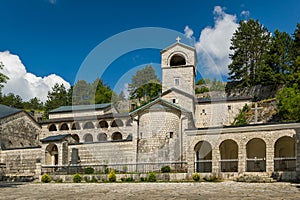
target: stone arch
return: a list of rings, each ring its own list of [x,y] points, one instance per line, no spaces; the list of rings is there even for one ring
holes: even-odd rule
[[[54,124],[50,124],[48,128],[49,131],[57,131],[56,125]]]
[[[114,132],[111,137],[112,137],[112,140],[122,140],[122,134],[119,132]]]
[[[85,134],[83,138],[85,143],[92,143],[93,142],[93,138],[92,134],[88,133],[86,134]]]
[[[210,143],[206,141],[201,141],[197,143],[194,148],[195,154],[195,166],[196,172],[211,172],[212,170],[212,147]]]
[[[235,141],[231,139],[227,139],[222,142],[219,147],[221,159],[221,171],[224,172],[237,172],[238,170],[238,145]]]
[[[59,130],[69,130],[69,127],[67,123],[62,123],[60,126]]]
[[[294,138],[287,136],[282,136],[284,137],[280,137],[275,143],[274,148],[274,170],[277,171],[294,171],[296,168],[296,142]]]
[[[118,119],[116,119],[112,121],[111,126],[112,127],[122,127],[123,125],[123,124],[122,120]]]
[[[107,122],[108,121],[103,120],[99,122],[98,127],[99,128],[108,128],[109,126]]]
[[[265,141],[259,138],[252,138],[246,145],[247,163],[247,167],[246,171],[251,172],[262,172],[266,171],[266,145]]]
[[[99,133],[97,137],[98,141],[107,141],[107,134],[105,133]]]
[[[83,129],[94,129],[95,128],[93,123],[89,121],[85,123],[83,127]]]
[[[71,130],[80,130],[81,128],[80,129],[80,124],[78,122],[74,122],[72,125]]]
[[[179,66],[186,65],[186,60],[184,56],[178,53],[177,53],[173,55],[172,56],[170,60],[170,66]]]
[[[132,126],[133,120],[131,118],[126,121],[126,126]]]
[[[58,148],[56,144],[52,143],[50,144],[46,147],[45,154],[45,164],[48,165],[58,165],[59,154],[58,153]]]

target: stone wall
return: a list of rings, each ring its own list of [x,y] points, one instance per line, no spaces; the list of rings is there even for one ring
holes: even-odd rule
[[[41,148],[26,148],[22,149],[4,150],[0,151],[0,162],[6,164],[5,175],[6,176],[34,176],[38,175],[36,169],[41,160],[43,155],[41,151]]]
[[[239,114],[241,109],[243,108],[246,103],[248,105],[252,102],[249,100],[233,101],[217,102],[213,102],[212,98],[212,102],[202,103],[196,105],[196,111],[195,115],[196,125],[197,128],[210,127],[226,125],[231,125],[231,124],[234,120],[235,117]]]
[[[39,141],[39,134],[41,133],[41,129],[39,125],[30,117],[24,112],[21,112],[14,115],[4,118],[0,120],[0,141],[4,144],[5,148],[27,147],[36,146],[40,144]]]
[[[84,144],[74,145],[70,145],[68,146],[69,150],[69,158],[71,161],[72,149],[74,148],[78,149],[78,151],[80,159],[80,164],[84,165],[91,164],[89,165],[102,164],[127,163],[130,163],[135,162],[134,152],[135,152],[134,146],[132,141],[121,142],[117,141],[119,142],[112,142],[96,143]]]
[[[180,152],[179,144],[180,128],[180,113],[176,113],[173,111],[161,110],[157,110],[153,109],[147,110],[141,114],[139,121],[138,161],[139,162],[153,162],[174,161],[179,160],[179,150]]]

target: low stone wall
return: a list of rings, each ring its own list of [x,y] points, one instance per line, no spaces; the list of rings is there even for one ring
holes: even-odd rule
[[[37,167],[40,163],[41,157],[41,148],[23,148],[25,149],[20,149],[4,150],[0,151],[0,159],[1,157],[0,163],[4,163],[6,164],[5,169],[5,176],[8,177],[12,176],[17,177],[28,177],[32,176],[32,177],[37,175]]]

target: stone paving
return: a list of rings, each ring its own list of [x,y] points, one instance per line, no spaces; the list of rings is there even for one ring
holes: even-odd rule
[[[218,183],[212,183],[204,182],[196,183],[190,182],[186,183],[76,183],[52,183],[48,184],[36,183],[8,183],[0,182],[0,199],[10,200],[15,199],[20,199],[24,200],[29,199],[110,199],[157,199],[155,200],[167,199],[229,199],[233,200],[238,199],[300,199],[300,184],[282,183],[240,183],[229,181]]]

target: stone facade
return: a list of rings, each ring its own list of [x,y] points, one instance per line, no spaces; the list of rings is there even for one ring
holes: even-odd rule
[[[39,145],[39,141],[40,137],[41,129],[40,125],[30,116],[26,113],[22,111],[10,116],[0,119],[0,140],[4,146],[5,149],[10,148],[15,148],[30,147]]]
[[[194,93],[195,71],[197,62],[195,49],[178,42],[162,51],[162,91],[161,96],[147,104],[129,113],[121,114],[111,105],[105,104],[94,105],[95,109],[91,111],[91,106],[61,107],[50,112],[50,120],[37,124],[23,112],[4,118],[0,120],[1,132],[1,141],[9,147],[9,140],[13,145],[13,149],[0,150],[0,161],[5,167],[5,175],[29,175],[36,176],[44,172],[61,172],[67,168],[81,169],[88,166],[92,166],[99,169],[108,166],[120,171],[144,172],[145,168],[149,171],[158,171],[162,165],[170,165],[175,170],[187,173],[189,177],[193,172],[203,173],[202,175],[214,174],[229,178],[235,177],[245,174],[264,176],[275,176],[279,179],[300,179],[300,123],[280,124],[251,125],[242,127],[222,127],[230,124],[245,104],[251,105],[251,99],[247,98],[196,99]],[[29,147],[25,149],[22,145]]]

